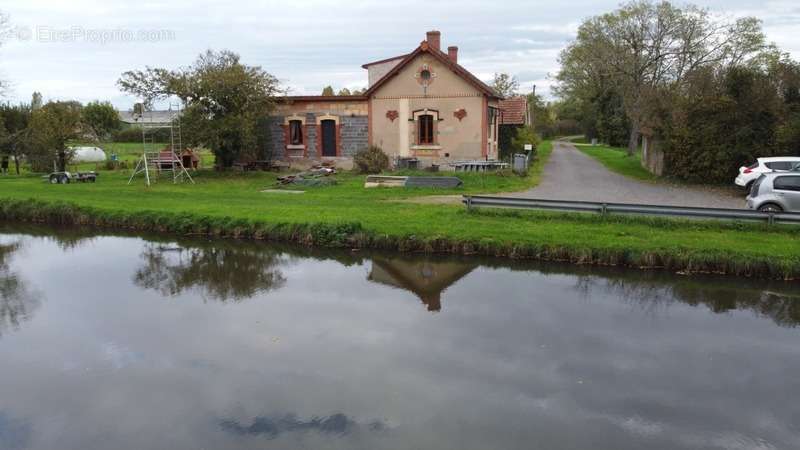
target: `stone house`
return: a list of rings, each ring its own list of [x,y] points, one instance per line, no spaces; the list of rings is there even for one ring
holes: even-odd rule
[[[458,64],[458,47],[450,46],[445,54],[441,49],[441,34],[437,31],[430,31],[420,45],[407,54],[362,65],[368,72],[369,87],[362,96],[292,96],[283,98],[269,122],[273,157],[288,159],[325,160],[350,160],[355,152],[370,145],[379,146],[395,162],[401,159],[417,159],[420,166],[439,165],[446,168],[448,163],[463,160],[497,159],[498,153],[498,138],[500,117],[499,102],[501,98],[486,84]]]

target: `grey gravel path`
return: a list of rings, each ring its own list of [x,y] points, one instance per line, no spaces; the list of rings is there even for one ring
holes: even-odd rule
[[[716,188],[690,187],[660,182],[649,183],[628,178],[610,171],[597,161],[577,150],[573,144],[556,140],[551,157],[545,166],[541,182],[537,187],[526,191],[509,194],[510,196],[559,200],[590,201],[616,203],[636,203],[662,205],[729,208],[746,208],[743,193]]]

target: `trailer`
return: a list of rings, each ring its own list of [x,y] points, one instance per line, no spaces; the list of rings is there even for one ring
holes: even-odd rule
[[[68,184],[71,182],[86,182],[93,183],[95,182],[99,174],[93,171],[87,172],[77,172],[73,173],[64,171],[65,172],[54,172],[43,177],[52,184]]]

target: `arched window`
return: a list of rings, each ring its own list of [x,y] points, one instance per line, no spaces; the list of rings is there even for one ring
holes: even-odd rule
[[[418,116],[418,144],[434,144],[434,116],[429,114],[426,114]]]
[[[290,145],[303,145],[303,137],[302,122],[299,120],[291,120],[289,123],[289,129]]]

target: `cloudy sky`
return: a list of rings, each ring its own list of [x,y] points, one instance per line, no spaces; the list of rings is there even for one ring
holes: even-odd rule
[[[459,45],[461,63],[482,79],[489,80],[494,72],[514,73],[527,90],[536,83],[538,92],[548,93],[551,82],[548,76],[557,70],[557,53],[573,37],[580,20],[616,8],[618,1],[589,1],[551,2],[523,0],[467,0],[449,1],[407,0],[399,3],[380,0],[293,0],[289,1],[209,0],[135,1],[101,0],[4,0],[0,7],[16,28],[16,34],[0,48],[0,77],[12,84],[5,96],[12,101],[29,101],[32,91],[41,91],[46,99],[109,100],[121,108],[128,108],[136,100],[121,93],[114,85],[121,72],[151,66],[172,68],[187,65],[204,49],[228,49],[241,53],[244,63],[261,66],[281,79],[293,94],[317,94],[329,83],[337,89],[365,87],[367,80],[362,63],[406,53],[420,43],[427,29],[441,29],[443,46]],[[753,15],[763,20],[768,37],[796,58],[800,58],[800,3],[796,0],[763,1],[745,0],[699,0],[694,2],[717,13],[730,16]]]

